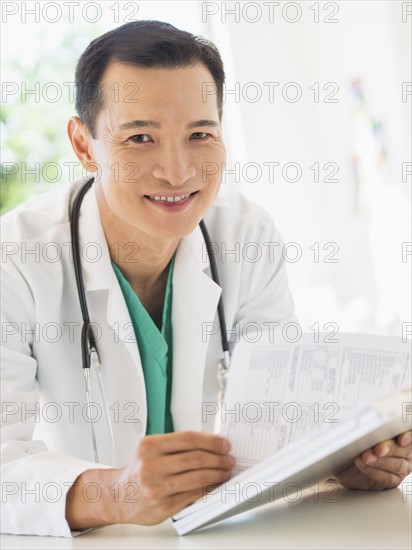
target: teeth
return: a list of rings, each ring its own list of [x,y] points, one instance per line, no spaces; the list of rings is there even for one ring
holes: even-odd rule
[[[190,193],[180,196],[173,197],[159,196],[149,196],[150,199],[157,201],[162,200],[160,201],[173,202],[178,202],[187,198],[192,194]]]

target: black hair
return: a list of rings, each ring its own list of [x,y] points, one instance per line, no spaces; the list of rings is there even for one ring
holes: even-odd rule
[[[202,37],[180,30],[168,23],[151,20],[143,20],[130,22],[108,32],[92,41],[81,56],[78,62],[75,75],[76,95],[76,108],[79,118],[83,121],[93,137],[95,133],[95,125],[97,117],[104,105],[104,98],[100,88],[101,78],[111,62],[119,62],[143,68],[179,68],[191,66],[201,62],[209,71],[215,82],[219,117],[222,117],[223,88],[225,77],[222,59],[215,45]]]

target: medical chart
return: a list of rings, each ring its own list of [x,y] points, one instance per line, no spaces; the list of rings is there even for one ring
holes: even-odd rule
[[[328,342],[328,335],[320,335],[319,342],[314,342],[314,334],[304,334],[296,344],[274,344],[267,341],[251,342],[243,341],[235,345],[225,397],[219,407],[220,434],[232,442],[232,453],[237,459],[234,475],[252,466],[282,448],[313,432],[331,427],[355,409],[365,406],[377,397],[411,383],[411,357],[410,342],[402,342],[400,338],[353,334],[339,334],[338,341]]]

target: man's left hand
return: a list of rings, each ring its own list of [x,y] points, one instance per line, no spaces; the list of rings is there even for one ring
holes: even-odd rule
[[[349,489],[366,490],[383,490],[397,487],[403,480],[408,475],[412,472],[412,431],[404,433],[393,439],[382,442],[372,448],[365,451],[358,457],[354,461],[354,465],[333,477],[345,487]]]

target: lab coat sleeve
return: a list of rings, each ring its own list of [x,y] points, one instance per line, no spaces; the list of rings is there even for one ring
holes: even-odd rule
[[[35,408],[39,399],[38,384],[36,378],[37,363],[31,352],[31,345],[33,336],[35,304],[30,289],[18,269],[11,261],[2,262],[2,306],[1,325],[2,335],[1,358],[1,460],[2,495],[1,509],[1,531],[5,533],[24,535],[47,535],[67,537],[74,536],[86,531],[71,532],[65,516],[66,495],[71,485],[82,472],[92,468],[108,468],[108,466],[84,461],[58,452],[48,451],[44,442],[32,439],[36,420]]]

